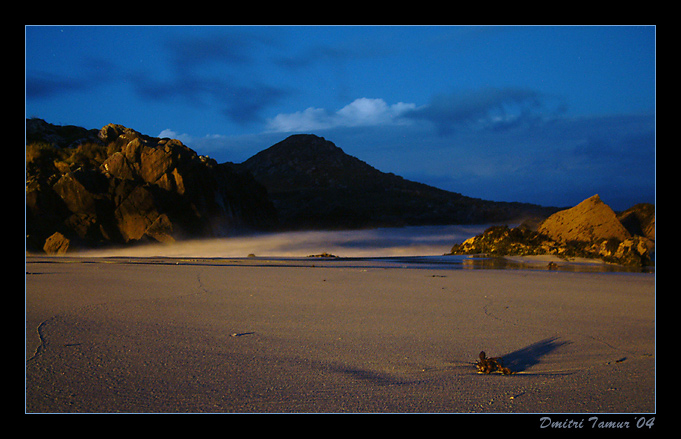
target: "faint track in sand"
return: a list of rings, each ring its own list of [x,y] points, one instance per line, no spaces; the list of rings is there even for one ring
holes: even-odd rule
[[[140,298],[121,300],[104,301],[86,305],[58,313],[40,322],[36,328],[36,332],[39,338],[39,342],[33,354],[25,360],[27,364],[43,353],[49,344],[49,338],[46,334],[46,327],[54,320],[63,315],[75,314],[99,307],[111,305],[129,304],[139,302],[150,302],[172,300],[182,298],[207,294],[213,294],[204,285],[201,279],[201,272],[196,272],[197,291],[179,294],[167,297],[162,297]],[[124,264],[128,262],[124,261],[119,261],[101,260],[94,263],[115,264]],[[83,263],[83,261],[64,260],[59,263]],[[86,263],[93,263],[90,261]]]

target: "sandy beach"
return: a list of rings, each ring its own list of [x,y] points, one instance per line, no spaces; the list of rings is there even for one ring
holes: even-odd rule
[[[414,268],[391,263],[358,259],[176,258],[95,258],[26,256],[26,412],[455,412],[460,413],[655,412],[655,275],[648,273],[591,273],[539,270],[481,270]],[[474,363],[482,349],[490,356],[501,356],[515,375],[477,374]]]

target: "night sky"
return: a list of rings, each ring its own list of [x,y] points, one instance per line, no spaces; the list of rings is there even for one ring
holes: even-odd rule
[[[652,26],[580,27],[470,27],[466,26],[422,27],[42,27],[25,27],[25,117],[38,117],[54,124],[100,128],[109,123],[121,124],[152,136],[178,138],[190,147],[221,162],[240,162],[294,133],[316,133],[378,169],[469,196],[501,201],[520,201],[555,206],[571,206],[596,193],[617,211],[637,203],[655,201],[656,28]]]

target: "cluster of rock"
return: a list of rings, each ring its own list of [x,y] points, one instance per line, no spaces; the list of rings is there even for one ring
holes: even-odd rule
[[[337,258],[338,256],[331,254],[327,252],[322,252],[324,253],[308,255],[309,258]]]
[[[653,258],[655,245],[655,217],[654,206],[650,204],[639,204],[618,215],[595,194],[572,208],[560,211],[550,216],[543,221],[527,221],[515,228],[504,226],[489,227],[485,232],[453,246],[450,254],[459,255],[471,254],[508,255],[555,255],[563,258],[586,257],[629,266],[646,266],[651,264]]]
[[[38,119],[27,120],[26,173],[26,214],[27,250],[43,250],[48,253],[65,253],[69,248],[142,242],[172,242],[179,238],[224,236],[240,228],[266,228],[276,220],[276,214],[265,189],[246,172],[197,154],[177,140],[152,138],[120,125],[109,124],[98,131],[74,127],[55,126]]]

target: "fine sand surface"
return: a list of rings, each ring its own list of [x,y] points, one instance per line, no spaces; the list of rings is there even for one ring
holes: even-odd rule
[[[537,270],[484,270],[409,268],[374,261],[302,259],[54,258],[28,256],[26,262],[26,412],[592,412],[655,412],[655,276],[642,273],[589,273]],[[482,349],[490,356],[504,356],[505,365],[518,373],[510,376],[477,374],[473,363]]]

